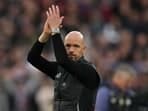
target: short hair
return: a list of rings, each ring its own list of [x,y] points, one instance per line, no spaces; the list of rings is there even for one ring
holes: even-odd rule
[[[115,72],[115,73],[120,71],[124,72],[128,72],[126,74],[130,75],[131,76],[136,76],[137,72],[136,71],[131,65],[127,64],[119,64],[116,68],[114,72]]]

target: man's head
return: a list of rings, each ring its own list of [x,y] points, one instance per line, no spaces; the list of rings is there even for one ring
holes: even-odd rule
[[[79,60],[84,54],[85,49],[86,47],[85,48],[84,38],[82,34],[83,33],[81,33],[77,31],[71,31],[73,32],[69,32],[66,36],[64,42],[65,47],[68,55],[70,59],[74,60],[75,61]]]
[[[121,65],[116,69],[112,79],[113,83],[119,88],[124,91],[126,91],[131,85],[131,83],[135,77],[136,73],[136,72],[131,66],[127,65],[123,64],[125,65]]]

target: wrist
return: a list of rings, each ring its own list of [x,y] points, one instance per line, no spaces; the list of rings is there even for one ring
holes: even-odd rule
[[[55,28],[51,29],[51,35],[56,35],[54,34],[60,33],[60,29],[58,28]]]
[[[52,33],[50,33],[43,31],[41,34],[42,36],[47,37]]]

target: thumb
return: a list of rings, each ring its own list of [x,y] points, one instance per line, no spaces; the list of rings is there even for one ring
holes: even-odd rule
[[[44,28],[48,25],[48,21],[47,18],[44,24]]]
[[[64,16],[61,16],[60,18],[61,22],[61,24],[64,18]]]

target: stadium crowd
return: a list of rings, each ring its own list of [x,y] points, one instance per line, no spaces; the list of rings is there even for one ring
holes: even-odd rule
[[[52,111],[53,91],[53,82],[39,71],[31,66],[26,60],[27,55],[30,48],[33,43],[37,38],[41,31],[46,17],[45,12],[52,3],[58,4],[59,5],[63,15],[65,16],[63,26],[61,30],[63,35],[72,30],[79,30],[83,33],[88,45],[87,50],[87,59],[95,64],[97,69],[101,74],[103,81],[108,81],[110,78],[112,73],[116,67],[121,63],[125,63],[133,67],[136,71],[136,78],[132,81],[132,86],[135,90],[144,91],[148,91],[148,22],[148,0],[0,0],[0,69],[0,111]],[[54,61],[52,48],[49,40],[49,44],[45,49],[43,56],[49,59],[53,59]]]

